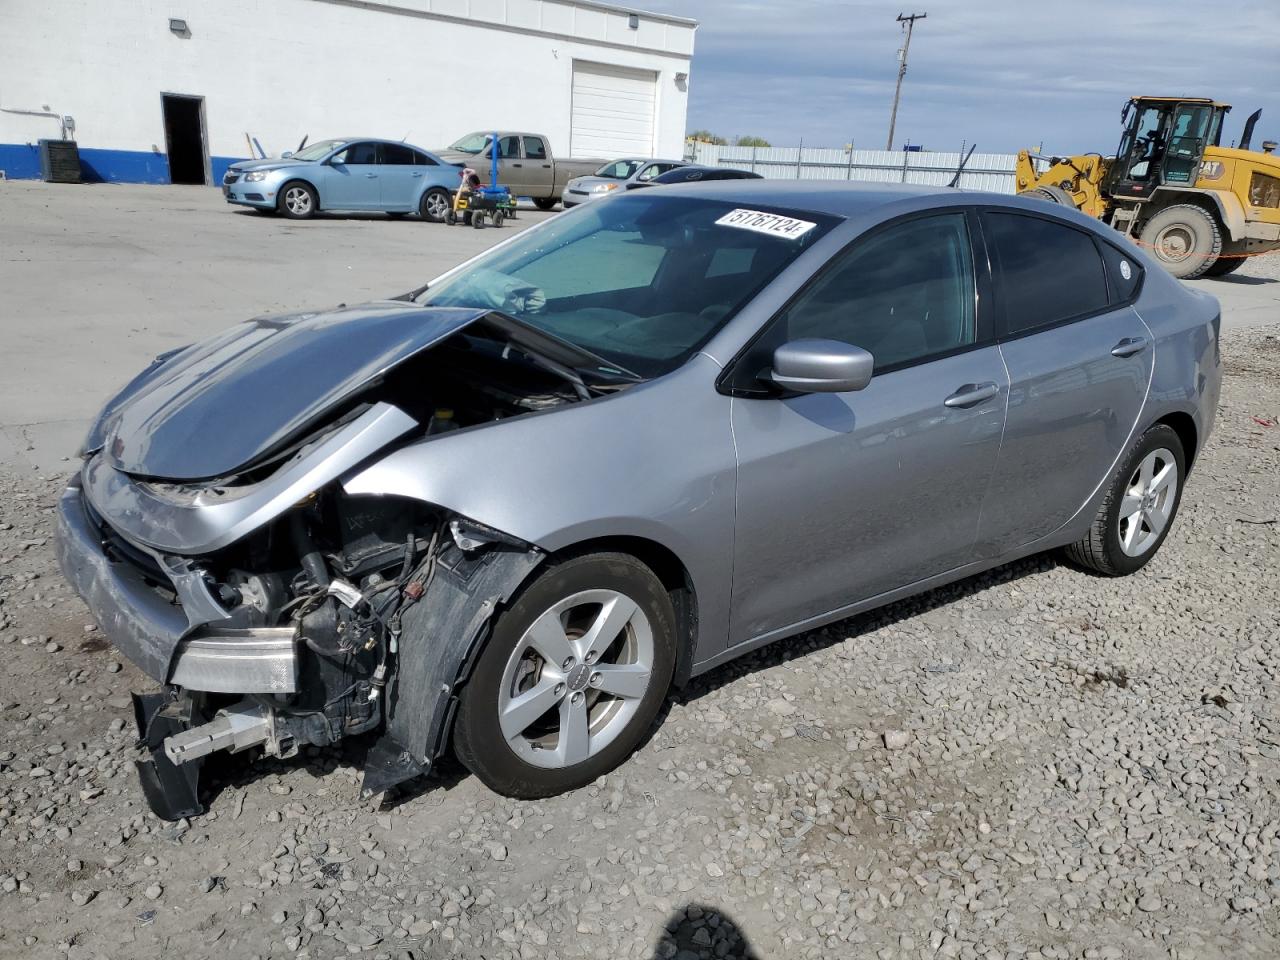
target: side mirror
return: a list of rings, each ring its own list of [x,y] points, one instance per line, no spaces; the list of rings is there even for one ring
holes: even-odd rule
[[[281,155],[281,159],[286,159],[290,158],[294,155],[293,151],[284,151]]]
[[[787,390],[803,393],[858,391],[865,388],[872,378],[874,363],[872,354],[857,346],[829,339],[800,339],[783,344],[775,350],[769,378],[774,384]]]

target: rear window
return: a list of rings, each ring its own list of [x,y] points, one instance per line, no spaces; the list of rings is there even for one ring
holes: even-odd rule
[[[984,216],[987,239],[992,249],[996,268],[998,301],[1003,305],[1005,333],[1017,334],[1105,310],[1109,304],[1107,276],[1093,237],[1089,233],[1058,222],[1027,215],[991,212]]]

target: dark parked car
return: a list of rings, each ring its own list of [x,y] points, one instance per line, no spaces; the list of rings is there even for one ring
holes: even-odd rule
[[[689,165],[668,171],[647,181],[632,181],[625,184],[628,190],[646,187],[704,181],[763,179],[760,174],[748,171],[725,167],[713,167]]]
[[[110,401],[86,438],[83,467],[59,501],[60,566],[116,647],[163,687],[137,699],[140,733],[153,758],[140,766],[147,799],[166,818],[199,812],[198,767],[211,751],[259,748],[273,756],[376,731],[364,772],[370,794],[425,771],[449,748],[492,789],[517,797],[540,797],[585,785],[625,760],[655,719],[670,688],[758,647],[1039,551],[1061,548],[1076,562],[1108,576],[1134,573],[1153,557],[1173,524],[1186,477],[1213,426],[1221,378],[1218,301],[1179,283],[1121,236],[1080,213],[1036,200],[936,188],[762,181],[691,184],[618,196],[542,223],[408,295],[357,306],[256,320],[159,358]]]

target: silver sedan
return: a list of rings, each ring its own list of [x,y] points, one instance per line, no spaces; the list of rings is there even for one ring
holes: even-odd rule
[[[146,797],[163,817],[199,813],[198,769],[210,751],[259,748],[275,756],[365,731],[377,732],[364,775],[369,794],[426,771],[446,749],[500,793],[533,798],[583,786],[623,761],[649,729],[670,689],[753,649],[1034,553],[1055,550],[1103,576],[1134,574],[1155,556],[1174,523],[1186,479],[1213,426],[1221,378],[1217,300],[1183,286],[1122,237],[1081,214],[1028,199],[928,188],[742,180],[639,190],[543,223],[409,294],[359,306],[256,320],[157,359],[108,404],[84,445],[84,466],[61,497],[58,540],[62,568],[116,646],[164,688],[138,698],[139,733],[153,757],[140,766]]]
[[[562,199],[563,206],[567,209],[573,206],[610,195],[635,183],[646,183],[671,170],[688,165],[686,161],[638,158],[623,158],[603,165],[591,176],[579,177],[569,181]]]

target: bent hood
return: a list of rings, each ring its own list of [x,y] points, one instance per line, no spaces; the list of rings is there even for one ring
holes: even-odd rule
[[[113,468],[134,475],[179,482],[225,477],[262,460],[302,435],[397,365],[463,329],[488,312],[482,309],[425,307],[397,302],[383,302],[333,310],[251,320],[214,337],[157,360],[108,404],[85,445],[88,451],[100,448]]]

